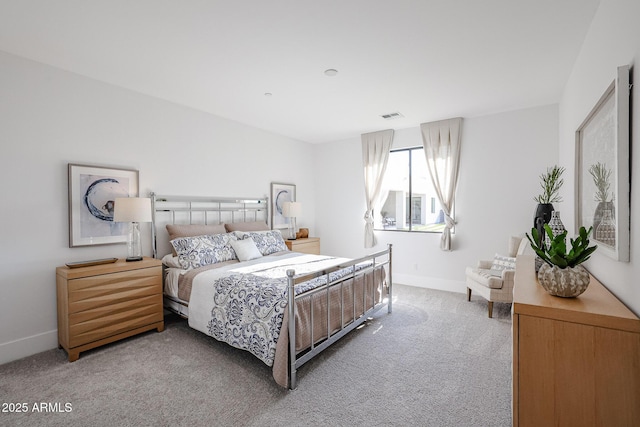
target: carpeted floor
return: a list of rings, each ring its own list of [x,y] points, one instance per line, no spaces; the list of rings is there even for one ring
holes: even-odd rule
[[[486,301],[475,296],[470,302],[461,294],[396,285],[393,314],[388,315],[384,308],[362,327],[355,331],[298,370],[299,385],[296,391],[289,391],[276,386],[268,367],[248,353],[231,347],[188,328],[186,322],[170,315],[166,320],[166,329],[163,333],[151,332],[81,354],[78,362],[68,363],[65,351],[55,349],[0,366],[0,426],[276,426],[507,426],[511,425],[511,323],[510,304],[495,304],[493,320],[487,317]],[[15,413],[16,405],[25,403],[27,413]]]

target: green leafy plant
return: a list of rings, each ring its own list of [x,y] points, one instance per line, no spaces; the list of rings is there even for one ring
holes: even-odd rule
[[[585,227],[580,227],[578,236],[574,239],[570,238],[570,248],[568,249],[566,242],[567,230],[557,236],[553,236],[553,232],[548,224],[544,224],[544,229],[550,241],[549,247],[546,245],[544,236],[540,236],[536,228],[532,228],[531,233],[532,237],[526,234],[526,236],[537,255],[545,262],[551,266],[555,265],[562,269],[569,267],[574,267],[586,261],[597,248],[597,245],[589,246],[589,235],[591,234],[593,227],[586,230]]]
[[[559,191],[564,182],[562,175],[565,169],[564,167],[560,167],[556,165],[547,169],[546,173],[540,175],[540,184],[543,190],[544,191],[533,199],[540,204],[545,204],[557,202],[561,202],[563,200],[559,194]]]
[[[601,202],[608,202],[610,196],[609,192],[610,184],[610,179],[612,171],[609,169],[607,169],[605,164],[599,162],[594,164],[589,167],[589,172],[592,177],[597,190],[594,196],[596,201]]]

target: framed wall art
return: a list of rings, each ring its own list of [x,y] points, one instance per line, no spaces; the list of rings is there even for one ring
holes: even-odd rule
[[[288,227],[288,220],[283,215],[282,206],[284,202],[295,202],[295,196],[296,186],[292,184],[275,183],[271,183],[271,219],[272,229],[282,229]]]
[[[610,85],[576,132],[576,229],[582,226],[586,228],[593,227],[591,238],[599,247],[598,252],[603,253],[618,261],[629,261],[630,201],[629,118],[630,106],[629,66],[620,66],[617,71],[617,77]]]
[[[110,244],[127,242],[128,223],[117,223],[113,221],[114,202],[116,197],[138,197],[139,175],[137,170],[114,168],[74,164],[68,164],[69,231],[69,247]]]

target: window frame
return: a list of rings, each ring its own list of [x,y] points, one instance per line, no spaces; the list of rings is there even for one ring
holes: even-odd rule
[[[408,152],[408,174],[409,178],[408,193],[409,197],[408,210],[409,221],[408,222],[408,228],[384,228],[379,222],[374,225],[374,231],[404,232],[411,233],[435,233],[442,234],[445,225],[443,224],[442,230],[415,230],[413,226],[413,221],[411,220],[413,213],[413,155],[415,151],[422,150],[422,156],[424,156],[424,146],[415,146],[411,147],[392,149],[388,153]],[[439,200],[435,197],[435,202],[436,206],[440,206]],[[455,226],[450,232],[455,233]],[[431,206],[424,205],[430,210]],[[385,176],[388,171],[388,169],[386,169]],[[432,187],[434,183],[430,182]],[[382,201],[383,204],[386,201]]]

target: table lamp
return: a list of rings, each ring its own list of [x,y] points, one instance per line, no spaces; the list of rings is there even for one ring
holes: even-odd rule
[[[151,200],[147,198],[128,197],[130,198],[116,198],[114,206],[114,222],[129,222],[129,227],[127,245],[128,255],[125,261],[139,261],[143,260],[139,223],[144,222],[151,222]]]
[[[297,202],[285,202],[282,207],[283,211],[283,216],[289,219],[289,240],[296,240],[296,217],[301,215],[301,203]]]

